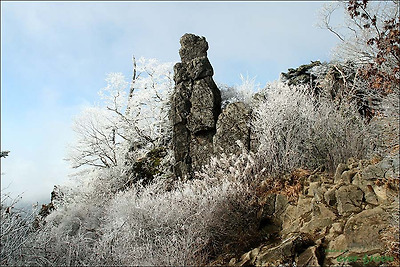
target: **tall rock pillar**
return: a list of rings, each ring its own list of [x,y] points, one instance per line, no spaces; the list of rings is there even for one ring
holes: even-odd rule
[[[191,34],[186,34],[181,37],[180,41],[181,47],[179,53],[182,61],[174,66],[174,73],[175,89],[172,100],[173,141],[175,160],[174,172],[177,177],[192,177],[194,171],[199,171],[202,165],[207,164],[213,152],[213,137],[216,131],[216,123],[218,116],[221,112],[221,96],[220,92],[212,78],[213,74],[213,69],[207,57],[208,44],[205,37],[201,37]]]

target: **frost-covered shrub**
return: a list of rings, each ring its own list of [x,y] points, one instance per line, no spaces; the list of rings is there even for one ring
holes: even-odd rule
[[[253,95],[260,89],[260,85],[256,83],[255,78],[249,78],[248,76],[244,77],[241,73],[240,75],[241,83],[242,84],[234,86],[230,86],[223,84],[217,84],[221,92],[221,98],[222,108],[226,107],[230,103],[238,102],[242,102],[249,106],[251,105]]]
[[[251,194],[248,187],[241,183],[227,180],[229,179],[217,180],[196,179],[189,181],[177,183],[172,191],[166,191],[160,190],[161,183],[155,183],[145,188],[133,188],[116,196],[108,207],[105,223],[101,229],[103,236],[97,247],[97,264],[148,265],[188,265],[205,264],[211,257],[220,253],[224,245],[234,245],[251,232],[251,226],[256,224],[255,210],[248,206],[248,199]]]
[[[216,157],[211,157],[209,164],[203,167],[202,171],[196,173],[196,177],[203,179],[209,182],[222,180],[226,179],[230,181],[239,183],[247,186],[253,190],[264,177],[266,169],[265,169],[260,160],[261,154],[257,152],[255,153],[246,149],[241,141],[237,141],[238,146],[242,149],[240,154],[233,154],[227,155],[224,153]]]
[[[78,183],[74,187],[68,188],[62,200],[57,203],[57,209],[51,212],[48,216],[44,218],[39,228],[29,234],[26,241],[23,245],[22,250],[21,257],[17,258],[13,258],[13,265],[36,266],[50,265],[57,266],[86,265],[91,265],[90,260],[93,245],[101,234],[97,230],[101,225],[105,207],[113,195],[109,183],[102,183],[100,179],[100,171],[91,171],[83,175]]]
[[[221,161],[214,159],[213,163],[194,179],[187,181],[177,181],[172,185],[168,184],[164,178],[157,176],[150,184],[143,186],[139,181],[125,188],[122,169],[110,168],[81,172],[76,184],[67,190],[57,208],[45,218],[45,224],[35,232],[31,233],[24,244],[20,258],[13,258],[13,265],[53,265],[58,266],[81,265],[148,265],[192,265],[205,264],[221,253],[226,251],[239,253],[250,246],[252,241],[258,238],[257,234],[259,223],[256,214],[257,207],[250,205],[255,190],[249,182],[253,162],[250,154],[245,153],[237,158],[226,158]],[[229,175],[219,176],[217,169],[230,164]]]
[[[1,196],[0,213],[1,218],[0,233],[0,266],[13,265],[15,259],[20,258],[23,254],[23,249],[28,240],[29,234],[33,231],[32,222],[37,210],[34,209],[30,211],[16,208],[20,197],[12,199],[9,194],[2,192]]]
[[[315,99],[309,92],[305,86],[292,87],[280,82],[276,82],[269,85],[263,92],[265,97],[253,111],[254,118],[252,126],[257,138],[260,153],[264,155],[265,166],[271,174],[278,174],[292,170],[297,167],[315,168],[324,165],[332,171],[338,163],[345,162],[349,157],[364,158],[374,142],[368,138],[370,130],[351,104],[343,103],[339,106],[332,101],[326,98]]]

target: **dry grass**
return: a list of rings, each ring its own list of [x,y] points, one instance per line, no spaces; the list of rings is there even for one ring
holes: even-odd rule
[[[269,194],[278,194],[285,195],[290,203],[297,203],[299,196],[303,189],[304,181],[311,173],[310,171],[302,168],[298,168],[294,170],[289,174],[277,178],[275,177],[269,177],[264,180],[257,189],[256,192],[259,196],[265,196]]]

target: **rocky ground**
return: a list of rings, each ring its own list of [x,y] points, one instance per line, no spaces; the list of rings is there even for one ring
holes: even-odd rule
[[[398,224],[395,228],[393,214],[398,214],[399,174],[399,154],[395,152],[382,159],[376,157],[371,160],[357,160],[353,158],[349,159],[347,163],[339,164],[334,175],[317,170],[312,173],[303,170],[298,177],[301,184],[301,190],[296,201],[287,192],[277,193],[266,192],[259,200],[261,207],[260,213],[265,241],[257,247],[238,257],[231,258],[221,257],[212,264],[216,265],[227,264],[231,266],[276,266],[282,264],[301,266],[363,266],[396,265],[398,261],[398,253],[393,245],[398,237]]]

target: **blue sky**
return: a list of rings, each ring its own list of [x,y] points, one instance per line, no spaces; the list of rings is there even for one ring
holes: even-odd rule
[[[133,2],[7,2],[1,1],[1,150],[11,150],[10,156],[1,161],[1,187],[4,192],[9,191],[14,194],[23,193],[25,202],[48,201],[53,185],[65,182],[71,170],[64,160],[67,145],[73,141],[72,122],[83,106],[91,104],[98,100],[97,92],[106,85],[104,78],[108,72],[123,72],[128,78],[131,73],[131,56],[153,58],[163,61],[179,62],[179,37],[188,32],[207,37],[209,44],[209,57],[214,69],[214,79],[218,82],[233,85],[240,83],[239,74],[247,74],[262,85],[279,77],[279,73],[314,60],[329,60],[331,50],[338,41],[331,33],[313,26],[317,23],[317,12],[324,3],[311,1],[307,2]]]

